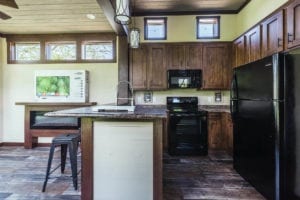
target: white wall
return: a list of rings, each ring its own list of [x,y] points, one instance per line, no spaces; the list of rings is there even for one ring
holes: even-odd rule
[[[3,108],[3,120],[0,121],[3,125],[1,132],[4,142],[24,142],[24,106],[15,105],[16,102],[26,101],[30,102],[34,101],[34,74],[35,70],[48,69],[83,69],[90,72],[90,102],[107,103],[115,102],[116,92],[116,87],[118,79],[118,68],[117,63],[96,63],[82,64],[84,63],[76,64],[6,64],[6,44],[5,39],[1,39],[1,51],[4,59],[2,59],[3,71],[1,78],[3,79],[2,85],[3,93],[3,101],[1,104]],[[39,141],[44,142],[40,138]]]

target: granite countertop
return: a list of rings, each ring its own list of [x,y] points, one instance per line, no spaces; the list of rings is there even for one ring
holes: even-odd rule
[[[230,106],[228,105],[199,105],[198,108],[202,110],[204,110],[208,112],[223,112],[230,113]]]
[[[54,116],[77,117],[96,117],[100,118],[117,119],[148,119],[163,118],[167,118],[167,111],[166,106],[148,106],[136,105],[135,110],[134,112],[110,111],[98,112],[92,111],[92,107],[84,107],[72,109],[55,111],[56,112],[51,112],[44,114],[47,116],[51,116],[56,117]]]

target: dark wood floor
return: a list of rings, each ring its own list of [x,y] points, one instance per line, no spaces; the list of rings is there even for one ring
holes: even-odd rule
[[[233,170],[231,157],[222,152],[210,152],[209,156],[201,157],[172,157],[166,154],[164,156],[164,200],[194,199],[217,200],[229,200],[233,199],[240,200],[260,200],[264,198],[258,193]],[[41,192],[45,174],[48,157],[49,148],[45,147],[40,147],[30,150],[26,150],[21,147],[0,147],[0,200],[36,200],[40,199],[51,200],[76,200],[80,199],[80,183],[78,192],[74,190],[72,185],[70,167],[68,163],[66,167],[65,174],[61,175],[59,170],[56,170],[49,181],[45,193]],[[59,164],[59,150],[56,151],[53,166]]]

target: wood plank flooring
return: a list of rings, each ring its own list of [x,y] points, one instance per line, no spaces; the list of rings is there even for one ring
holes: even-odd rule
[[[193,200],[197,199],[214,200],[263,200],[264,198],[252,187],[239,176],[232,168],[232,158],[223,152],[210,152],[209,156],[199,157],[170,156],[164,153],[164,200]],[[39,147],[29,150],[19,147],[0,147],[0,200],[37,200],[41,199],[50,200],[76,200],[80,199],[80,172],[79,175],[79,190],[75,191],[73,187],[69,162],[66,164],[65,174],[61,175],[60,170],[56,170],[51,176],[52,177],[48,182],[46,192],[42,193],[41,191],[44,180],[48,158],[49,151],[49,147]],[[59,148],[57,148],[52,166],[56,166],[60,161],[60,155]]]

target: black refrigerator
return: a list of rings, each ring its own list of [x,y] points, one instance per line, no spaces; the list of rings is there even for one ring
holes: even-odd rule
[[[233,123],[234,152],[233,153],[234,167],[238,173],[268,199],[273,200],[300,200],[300,50],[295,50],[288,53],[275,54],[260,60],[235,68],[231,88],[231,99],[230,104]]]

